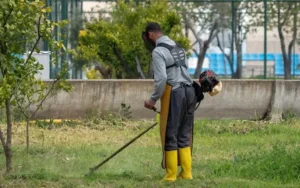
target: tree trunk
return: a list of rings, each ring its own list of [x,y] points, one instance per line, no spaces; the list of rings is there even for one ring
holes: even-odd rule
[[[290,80],[291,78],[291,63],[290,59],[286,58],[288,59],[284,62],[284,79],[286,80]]]
[[[27,117],[26,124],[26,143],[27,153],[29,150],[29,123],[30,119],[28,118]]]
[[[128,63],[126,61],[122,55],[119,49],[118,48],[114,46],[113,49],[113,51],[116,56],[120,62],[123,66],[125,72],[126,78],[130,78],[131,73],[130,70]]]
[[[10,99],[6,99],[5,103],[6,109],[7,127],[7,138],[6,143],[4,149],[5,154],[6,158],[6,170],[8,174],[12,169],[12,152],[11,148],[12,138],[12,121],[11,112]]]
[[[196,71],[194,75],[195,78],[199,78],[200,74],[201,74],[202,68],[206,53],[209,48],[209,45],[214,38],[218,33],[218,21],[215,21],[215,22],[211,29],[208,39],[205,41],[204,41],[202,49],[200,49],[200,54],[198,56],[198,60],[197,67]],[[199,39],[197,39],[199,43],[199,46],[201,46],[201,42],[200,44]]]
[[[76,66],[75,65],[72,69],[72,79],[76,79],[76,72],[77,74],[76,70]]]
[[[241,36],[243,32],[242,29],[241,16],[242,18],[241,12],[236,11],[235,10],[236,18],[234,26],[234,31],[232,39],[236,39],[234,41],[236,49],[237,55],[237,69],[235,75],[234,75],[236,79],[241,79],[242,77],[242,42],[243,40]],[[232,48],[234,49],[233,46]]]
[[[284,23],[281,23],[281,19],[280,6],[278,6],[278,30],[280,41],[283,58],[284,64],[284,77],[286,80],[291,78],[291,63],[287,55],[285,40],[282,29],[282,27]]]
[[[95,70],[98,70],[100,72],[104,79],[110,79],[112,76],[112,72],[111,68],[107,67],[109,68],[105,68],[100,64],[99,64],[95,66]]]
[[[151,61],[149,61],[149,67],[148,74],[148,78],[153,79],[153,65]]]
[[[235,72],[234,71],[233,60],[231,56],[226,54],[222,46],[221,45],[218,34],[216,37],[217,38],[217,42],[219,49],[220,49],[227,60],[230,66],[231,74],[231,76],[233,79],[237,77]]]
[[[188,32],[189,28],[187,23],[185,21],[185,37],[188,38],[189,37],[188,33],[189,34]]]
[[[237,72],[232,72],[232,79],[238,79],[238,75]]]
[[[224,73],[226,77],[227,75],[226,61],[224,57],[223,60],[224,58],[223,64],[224,62]],[[222,32],[222,36],[223,48],[225,45],[225,41],[224,38],[225,40],[224,33],[224,29]]]
[[[199,78],[202,71],[202,67],[204,62],[206,53],[209,47],[209,42],[211,41],[205,41],[203,46],[202,49],[198,55],[198,58],[196,71],[194,75],[194,78]]]
[[[236,77],[237,79],[241,79],[242,77],[242,48],[241,44],[237,44],[236,48],[237,52],[237,64]]]
[[[289,79],[291,78],[291,62],[287,54],[286,49],[285,39],[282,31],[282,27],[280,25],[278,29],[280,41],[282,51],[284,66],[284,79],[288,80]]]
[[[264,119],[265,119],[271,122],[278,123],[282,121],[283,105],[283,100],[281,100],[285,94],[285,81],[279,81],[275,80],[273,83],[272,90],[271,100],[270,100],[268,109],[265,115]]]
[[[194,78],[199,78],[202,71],[202,68],[205,57],[205,53],[200,52],[200,54],[198,54],[197,58],[198,58],[197,62],[197,66],[196,71],[194,75]]]
[[[297,24],[297,16],[298,16],[296,12],[294,15],[294,17],[293,22],[294,20],[293,36],[292,40],[289,44],[288,49],[288,60],[289,62],[287,64],[288,68],[287,66],[287,73],[288,71],[287,75],[289,75],[284,79],[291,79],[291,73],[292,57],[292,50],[295,45],[297,38],[297,31],[298,33]],[[297,7],[297,4],[296,5]]]
[[[137,72],[138,72],[141,79],[145,79],[145,76],[143,72],[141,67],[140,62],[137,56],[135,56],[135,59],[137,68]]]
[[[117,71],[116,69],[116,78],[119,79],[123,79],[122,72],[123,71]]]

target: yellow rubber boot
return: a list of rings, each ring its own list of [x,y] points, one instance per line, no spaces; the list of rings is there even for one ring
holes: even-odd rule
[[[181,179],[193,179],[192,176],[192,172],[191,174],[192,168],[191,170],[192,162],[191,155],[191,151],[190,147],[185,147],[187,148],[179,148],[179,158],[182,170],[179,175],[178,178]]]
[[[175,181],[177,177],[176,178],[177,174],[178,158],[177,150],[172,150],[174,151],[167,151],[165,152],[166,158],[166,173],[163,179],[163,180],[168,181]]]

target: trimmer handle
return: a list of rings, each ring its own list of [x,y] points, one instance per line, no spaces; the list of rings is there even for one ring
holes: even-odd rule
[[[155,112],[159,113],[160,115],[160,112],[158,112],[156,107],[154,107],[151,109]]]

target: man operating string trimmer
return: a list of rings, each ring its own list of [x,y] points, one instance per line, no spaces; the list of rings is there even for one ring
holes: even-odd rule
[[[209,92],[210,95],[214,95],[218,93],[220,88],[214,86],[218,85],[220,87],[221,82],[216,79],[210,79],[215,77],[212,71],[207,71],[202,74],[199,81],[204,83],[206,83],[207,88],[200,83],[202,88],[189,76],[188,70],[188,63],[185,51],[181,46],[162,33],[162,29],[158,23],[149,23],[144,31],[142,36],[148,48],[152,53],[155,86],[152,95],[144,102],[144,106],[149,109],[155,109],[155,104],[159,99],[161,103],[160,116],[160,128],[163,156],[162,167],[167,170],[163,179],[163,180],[170,181],[174,181],[178,178],[183,179],[192,179],[192,146],[193,142],[192,138],[193,134],[194,114],[197,102],[199,103],[203,98],[203,92]],[[177,175],[177,167],[181,165],[181,172]]]
[[[204,97],[203,93],[207,92],[212,96],[216,95],[222,89],[222,83],[216,77],[213,71],[209,70],[203,72],[200,76],[199,81],[200,85],[193,81],[189,75],[187,70],[188,66],[186,54],[183,48],[168,37],[163,35],[160,25],[156,23],[149,23],[142,35],[143,39],[147,47],[152,53],[154,72],[155,87],[151,97],[143,103],[145,107],[156,111],[155,104],[160,98],[161,106],[159,119],[161,140],[163,154],[162,167],[167,170],[163,180],[169,181],[174,181],[178,178],[187,179],[192,179],[192,162],[191,157],[192,155],[194,112],[197,108]],[[90,171],[87,175],[91,174],[150,130],[159,123],[155,123],[131,140],[100,163],[90,169]],[[177,177],[177,165],[183,167],[180,173]]]

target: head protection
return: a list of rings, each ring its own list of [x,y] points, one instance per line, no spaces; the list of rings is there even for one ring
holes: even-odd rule
[[[149,32],[162,32],[161,26],[157,23],[153,22],[151,22],[146,26],[145,31],[142,32],[142,38],[145,44],[145,47],[151,52],[153,51],[156,45],[154,41],[152,41],[149,37]]]
[[[202,73],[201,74],[199,78],[199,82],[201,86],[203,92],[207,92],[212,96],[213,96],[219,93],[222,89],[222,84],[217,77],[215,73],[211,70],[207,70]]]
[[[142,38],[145,44],[145,47],[151,52],[154,50],[155,46],[155,44],[149,39],[148,32],[144,31],[142,33]]]

